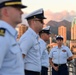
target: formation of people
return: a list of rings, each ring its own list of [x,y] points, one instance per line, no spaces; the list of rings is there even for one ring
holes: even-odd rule
[[[16,32],[15,28],[18,24],[22,22],[21,17],[21,16],[23,13],[21,9],[24,8],[28,7],[24,5],[21,2],[21,0],[0,0],[0,75],[48,75],[48,68],[50,64],[52,67],[52,75],[69,75],[68,68],[66,64],[67,64],[67,61],[71,61],[73,59],[72,57],[73,55],[71,51],[68,47],[63,45],[63,40],[65,39],[61,36],[60,35],[56,37],[57,46],[51,49],[50,52],[51,53],[48,53],[47,48],[47,42],[49,41],[49,37],[51,37],[50,27],[43,28],[44,23],[44,19],[48,19],[44,16],[44,10],[42,8],[32,12],[26,15],[25,18],[27,21],[29,25],[28,29],[27,30],[21,37],[17,42],[17,30]]]

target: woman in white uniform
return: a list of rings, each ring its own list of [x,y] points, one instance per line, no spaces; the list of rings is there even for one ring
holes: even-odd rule
[[[72,56],[73,56],[71,51],[68,47],[63,45],[63,37],[61,36],[57,36],[56,38],[57,46],[51,49],[49,56],[50,64],[52,67],[52,75],[68,75],[69,74],[67,64],[66,66],[67,61],[68,61],[72,60]]]

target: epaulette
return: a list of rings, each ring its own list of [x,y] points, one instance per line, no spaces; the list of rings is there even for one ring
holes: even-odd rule
[[[5,29],[4,28],[0,28],[0,36],[4,36],[5,34]]]

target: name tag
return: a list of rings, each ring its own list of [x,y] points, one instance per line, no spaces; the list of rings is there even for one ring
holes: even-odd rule
[[[66,52],[66,50],[61,50],[64,52]]]

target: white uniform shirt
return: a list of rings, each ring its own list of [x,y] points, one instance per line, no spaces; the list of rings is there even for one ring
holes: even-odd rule
[[[28,70],[40,72],[41,70],[40,56],[39,49],[40,48],[39,45],[38,36],[30,27],[22,36],[19,41],[20,46],[22,51],[22,53],[26,55],[24,59],[24,65],[26,70]]]
[[[0,75],[24,75],[24,67],[22,55],[19,47],[16,41],[17,34],[16,30],[7,23],[3,21],[0,20],[0,28],[4,28],[5,29],[5,33],[4,36],[1,36],[0,34]]]
[[[41,60],[41,66],[47,67],[48,69],[49,65],[49,58],[47,49],[46,44],[46,42],[44,40],[40,39],[39,38],[40,48]]]
[[[72,52],[70,50],[67,46],[62,45],[61,48],[57,48],[59,47],[57,46],[51,49],[49,56],[49,58],[52,58],[53,63],[58,64],[63,64],[67,63],[67,58],[71,57],[72,56]]]

